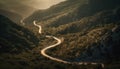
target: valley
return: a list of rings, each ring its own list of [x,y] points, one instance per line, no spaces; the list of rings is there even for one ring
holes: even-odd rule
[[[15,13],[2,10],[0,12],[3,15],[0,15],[0,67],[2,69],[8,69],[6,68],[13,69],[119,69],[120,67],[120,54],[119,56],[120,50],[120,17],[120,1],[118,0],[74,0],[66,0],[50,7],[50,8],[42,10],[38,10],[33,13],[27,17],[22,17],[18,14]]]

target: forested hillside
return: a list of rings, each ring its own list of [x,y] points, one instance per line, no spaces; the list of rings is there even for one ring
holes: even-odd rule
[[[16,53],[20,51],[20,52],[25,49],[30,49],[38,44],[38,38],[33,34],[35,33],[33,33],[30,31],[29,31],[26,29],[22,27],[17,25],[18,24],[13,23],[12,21],[5,17],[1,15],[0,16],[0,40],[1,38],[0,43],[1,44],[0,47],[1,45],[0,50],[2,52],[11,52]],[[19,50],[20,49],[22,50]]]
[[[119,57],[120,57],[118,53],[120,53],[119,48],[120,50],[120,43],[119,45],[120,40],[119,35],[120,37],[120,1],[118,0],[74,0],[68,0],[66,1],[61,3],[57,5],[55,5],[46,10],[43,10],[37,11],[25,20],[25,22],[29,25],[34,20],[38,21],[40,25],[41,25],[45,28],[44,29],[45,34],[48,34],[57,35],[61,37],[64,37],[64,41],[61,46],[57,47],[54,49],[50,50],[49,54],[58,57],[62,57],[60,58],[68,60],[73,61],[79,61],[77,62],[84,61],[90,61],[101,62],[106,63],[106,65],[108,65],[108,69],[117,68],[119,69],[120,67],[119,63],[120,60]],[[119,60],[118,62],[115,60]],[[107,64],[108,62],[110,63],[108,64]]]

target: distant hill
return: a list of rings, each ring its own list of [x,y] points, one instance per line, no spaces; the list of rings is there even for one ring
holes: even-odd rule
[[[11,12],[6,10],[0,9],[0,14],[5,16],[9,18],[11,20],[16,23],[20,23],[20,21],[22,18],[23,17],[18,14],[14,12]]]
[[[74,21],[78,19],[87,15],[89,15],[89,13],[86,14],[86,13],[89,9],[86,9],[87,6],[83,6],[87,4],[87,0],[77,0],[73,1],[69,0],[71,1],[67,0],[69,1],[62,2],[59,4],[53,6],[46,10],[43,10],[37,11],[30,16],[25,20],[26,23],[30,23],[34,20],[41,21],[46,21],[44,22],[43,23],[54,26],[59,26],[57,25],[63,24]],[[83,8],[81,7],[85,7],[85,9]],[[82,14],[81,15],[81,16],[78,15]],[[87,11],[83,11],[86,10],[87,10]]]
[[[13,23],[12,21],[5,17],[1,15],[0,16],[0,53],[19,53],[25,51],[26,51],[33,48],[33,47],[39,43],[37,43],[38,39],[37,38],[33,33],[26,29],[22,27],[17,25],[18,24]]]
[[[33,20],[37,20],[38,22],[42,21],[41,22],[48,26],[54,26],[56,27],[60,25],[72,22],[79,20],[84,17],[92,15],[100,11],[113,9],[114,8],[118,6],[119,6],[120,1],[116,0],[115,1],[111,0],[110,0],[108,4],[107,1],[109,0],[95,0],[97,1],[91,0],[78,0],[74,1],[72,0],[68,0],[66,1],[61,3],[53,6],[46,10],[40,10],[39,12],[39,10],[33,13],[32,15],[25,19],[26,24],[27,23],[31,23]]]
[[[25,5],[21,3],[17,3],[15,2],[15,3],[13,2],[7,1],[10,2],[10,4],[7,4],[7,3],[4,4],[4,3],[0,3],[0,9],[6,10],[6,11],[13,12],[18,14],[24,18],[27,17],[30,15],[36,10],[36,8],[31,7],[27,5]],[[15,3],[16,3],[16,4]]]

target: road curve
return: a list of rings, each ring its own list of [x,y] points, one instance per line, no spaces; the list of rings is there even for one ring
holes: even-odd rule
[[[36,24],[36,21],[33,21],[33,24],[39,28],[39,34],[42,34],[42,27],[41,26]]]
[[[51,45],[41,50],[41,54],[46,57],[52,60],[64,63],[70,64],[71,63],[57,58],[55,58],[47,54],[46,53],[47,50],[57,46],[61,44],[62,41],[56,37],[54,36],[52,36],[46,35],[47,38],[52,38],[58,41],[57,42],[57,43],[53,45]],[[33,24],[37,27],[39,28],[39,34],[43,33],[42,32],[42,27],[40,25],[36,24],[36,21],[33,21]]]
[[[48,55],[47,53],[46,55],[46,50],[50,49],[57,46],[61,44],[61,40],[56,37],[52,36],[47,36],[45,37],[50,37],[55,39],[56,41],[57,39],[57,43],[53,45],[51,45],[41,50],[41,54],[46,57],[52,60],[64,63],[71,64],[69,62],[56,58],[53,57]]]
[[[46,55],[46,51],[59,45],[63,42],[58,38],[54,36],[46,35],[47,38],[52,38],[56,40],[58,42],[45,48],[41,50],[41,54],[46,57],[52,60],[63,63],[67,64],[71,64],[82,65],[89,65],[87,64],[95,65],[99,65],[97,64],[101,65],[102,68],[104,68],[104,64],[102,63],[88,62],[73,62],[67,61],[57,58],[51,56],[47,54]],[[36,21],[33,21],[33,24],[37,27],[39,28],[39,34],[43,33],[42,32],[42,27],[40,25],[36,24]]]

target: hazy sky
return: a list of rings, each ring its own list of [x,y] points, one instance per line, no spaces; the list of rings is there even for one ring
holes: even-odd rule
[[[36,8],[44,9],[47,8],[52,5],[56,4],[62,1],[66,1],[64,0],[25,0],[21,3],[27,4],[26,3],[30,6],[32,6]]]
[[[45,9],[51,6],[52,5],[56,4],[62,1],[66,1],[64,0],[0,0],[0,4],[2,4],[10,6],[15,6],[19,4],[22,4],[31,6],[35,8],[44,9]]]
[[[42,9],[46,9],[53,5],[54,5],[60,2],[64,1],[66,0],[0,0],[0,9],[4,9],[9,11],[17,13],[24,17],[28,16],[29,15],[35,11],[35,10]]]

